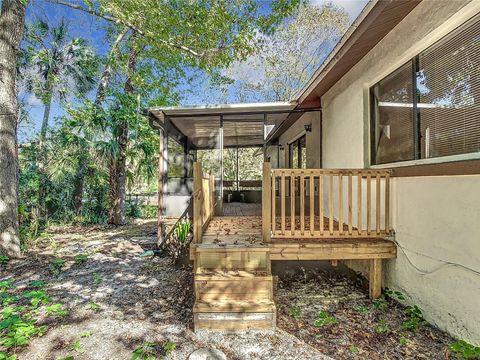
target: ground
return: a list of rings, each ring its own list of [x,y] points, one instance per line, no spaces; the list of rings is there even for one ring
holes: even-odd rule
[[[438,330],[422,323],[415,332],[401,329],[401,323],[407,319],[402,306],[391,300],[371,303],[361,285],[338,272],[288,273],[279,280],[276,298],[278,309],[278,330],[272,333],[249,332],[240,334],[192,333],[192,268],[187,264],[175,264],[168,258],[140,256],[147,249],[151,248],[155,238],[156,221],[140,221],[134,224],[118,228],[105,226],[53,228],[26,252],[24,258],[1,265],[1,280],[10,280],[10,285],[4,286],[2,300],[2,317],[17,305],[25,306],[21,311],[30,313],[34,320],[35,328],[45,325],[42,336],[33,335],[26,345],[10,348],[8,353],[14,353],[21,359],[131,359],[135,352],[145,354],[139,359],[147,359],[150,353],[157,358],[186,359],[195,350],[206,346],[222,350],[229,359],[327,359],[331,357],[337,359],[387,359],[408,358],[441,359],[452,339]],[[323,317],[316,328],[313,324],[322,310]],[[33,302],[36,296],[41,302]]]

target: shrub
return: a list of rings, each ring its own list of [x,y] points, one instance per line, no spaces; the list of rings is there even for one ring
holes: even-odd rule
[[[461,340],[449,345],[449,349],[453,352],[455,356],[461,359],[475,359],[480,357],[480,347],[475,346],[468,343],[462,340]]]
[[[319,313],[314,321],[313,325],[316,327],[321,327],[329,325],[333,325],[338,324],[338,320],[329,313],[328,311],[323,310],[319,312]]]

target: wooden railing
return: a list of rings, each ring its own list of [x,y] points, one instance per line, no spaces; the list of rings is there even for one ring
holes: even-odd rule
[[[265,164],[264,168],[263,199],[263,217],[264,225],[263,232],[265,241],[269,241],[270,237],[279,238],[335,238],[358,237],[384,237],[390,234],[390,170],[350,169],[270,169],[270,165]]]
[[[201,241],[203,232],[214,214],[216,202],[215,189],[215,179],[213,174],[205,175],[203,172],[201,163],[195,162],[193,165],[193,225],[194,243],[200,243]]]

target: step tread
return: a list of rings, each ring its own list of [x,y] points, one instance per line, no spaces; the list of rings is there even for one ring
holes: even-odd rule
[[[270,300],[259,300],[255,301],[241,300],[233,300],[229,301],[214,301],[208,302],[200,301],[196,301],[193,309],[194,313],[200,313],[205,312],[210,313],[214,312],[223,313],[227,312],[234,313],[272,313],[276,311],[276,307],[274,301]]]

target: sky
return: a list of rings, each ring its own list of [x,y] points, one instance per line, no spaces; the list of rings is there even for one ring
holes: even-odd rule
[[[106,28],[108,25],[107,21],[102,20],[85,13],[64,6],[52,4],[44,0],[32,0],[27,8],[26,19],[27,24],[33,23],[41,19],[52,25],[58,24],[63,19],[69,26],[69,33],[72,38],[81,37],[87,40],[89,44],[95,48],[97,54],[104,55],[108,50],[108,43],[106,37]],[[27,100],[27,110],[31,121],[27,124],[21,124],[18,131],[19,142],[25,142],[39,131],[40,125],[42,121],[44,107],[41,102],[32,95],[22,93],[19,95]],[[369,0],[331,0],[331,2],[338,6],[343,7],[350,17],[352,23]],[[64,111],[59,103],[53,102],[50,118],[50,124],[55,126],[55,119],[64,114]],[[311,0],[311,5],[317,5],[325,3],[325,0]],[[192,101],[191,97],[187,103],[195,102],[195,97]]]

